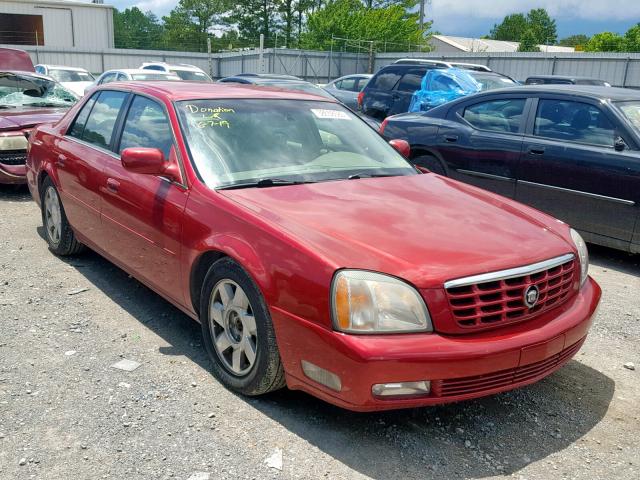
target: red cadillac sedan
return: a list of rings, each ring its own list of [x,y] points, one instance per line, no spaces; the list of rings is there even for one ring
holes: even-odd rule
[[[305,93],[238,85],[169,83],[115,83],[98,88],[56,124],[39,126],[30,138],[27,177],[32,196],[41,207],[47,242],[56,255],[76,254],[86,246],[100,253],[200,322],[215,376],[229,389],[256,396],[285,386],[302,390],[349,410],[367,411],[431,405],[489,395],[536,382],[562,366],[579,350],[586,336],[602,292],[588,274],[588,254],[583,240],[569,226],[533,209],[479,189],[431,173],[418,171],[364,122],[337,102]]]

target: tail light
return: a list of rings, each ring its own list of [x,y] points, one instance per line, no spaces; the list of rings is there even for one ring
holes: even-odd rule
[[[364,95],[364,90],[362,91],[360,91],[357,98],[358,107],[361,108],[362,106]]]
[[[382,135],[384,134],[384,131],[387,125],[388,121],[388,117],[384,119],[379,128],[379,134]]]

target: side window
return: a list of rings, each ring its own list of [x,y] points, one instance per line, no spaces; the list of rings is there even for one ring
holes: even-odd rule
[[[123,130],[119,148],[119,152],[127,148],[134,147],[157,148],[163,151],[165,158],[169,158],[170,149],[173,144],[173,137],[168,119],[163,108],[156,102],[144,97],[136,96],[130,106],[126,119]]]
[[[390,70],[385,70],[376,75],[372,81],[371,88],[388,91],[393,89],[400,79],[401,77],[400,73],[396,70],[388,69]]]
[[[112,72],[105,75],[104,76],[99,82],[99,84],[104,84],[109,83],[115,80],[116,76],[116,72]]]
[[[347,78],[343,80],[342,81],[340,87],[338,87],[339,89],[349,91],[356,91],[356,86],[355,88],[357,78]]]
[[[36,66],[35,68],[35,72],[39,74],[46,74],[45,69],[44,67],[40,66]]]
[[[421,88],[421,84],[422,80],[426,73],[426,69],[411,69],[403,76],[397,88],[398,91],[409,92],[413,93]]]
[[[473,126],[478,129],[502,132],[517,133],[521,125],[526,99],[506,99],[502,100],[494,100],[472,105],[466,108],[463,113],[463,118]]]
[[[125,92],[110,91],[106,90],[100,93],[86,123],[82,136],[83,140],[103,148],[108,149],[111,143],[114,127],[120,110],[127,96]]]
[[[615,129],[613,125],[600,109],[592,105],[580,102],[544,99],[540,99],[538,106],[534,128],[534,135],[542,137],[566,141],[571,141],[588,144],[612,147],[614,143]]]
[[[129,79],[128,75],[123,73],[118,73],[116,79],[118,81],[128,81]]]
[[[365,87],[369,80],[368,78],[359,78],[356,86],[355,91],[359,92],[360,91]]]
[[[165,70],[164,67],[156,65],[148,65],[141,68],[148,70],[163,71]]]
[[[87,120],[99,93],[96,93],[86,102],[79,113],[76,117],[74,122],[70,129],[68,130],[67,135],[77,138],[81,139],[84,131]]]

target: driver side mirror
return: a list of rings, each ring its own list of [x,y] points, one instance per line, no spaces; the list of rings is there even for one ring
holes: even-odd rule
[[[616,136],[614,140],[614,150],[619,152],[623,151],[627,148],[627,144],[621,136]]]
[[[410,156],[411,151],[409,143],[405,140],[399,139],[391,139],[388,143],[405,158],[408,159]]]
[[[142,174],[155,175],[168,177],[171,180],[179,180],[179,174],[176,176],[176,169],[175,165],[166,159],[162,151],[156,148],[141,148],[136,147],[124,149],[121,153],[121,162],[124,168],[129,171]]]

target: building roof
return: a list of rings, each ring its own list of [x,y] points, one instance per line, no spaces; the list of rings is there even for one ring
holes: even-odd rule
[[[83,7],[89,7],[108,8],[112,10],[113,6],[106,3],[102,4],[98,3],[92,3],[91,0],[18,0],[22,3],[28,3],[42,5],[42,4],[49,5],[54,5],[62,7],[72,6]]]
[[[519,46],[519,42],[502,41],[498,40],[484,39],[440,35],[433,35],[432,38],[448,44],[464,52],[516,52]],[[567,47],[551,45],[538,45],[541,52],[567,53],[571,53],[576,50],[571,47]]]

